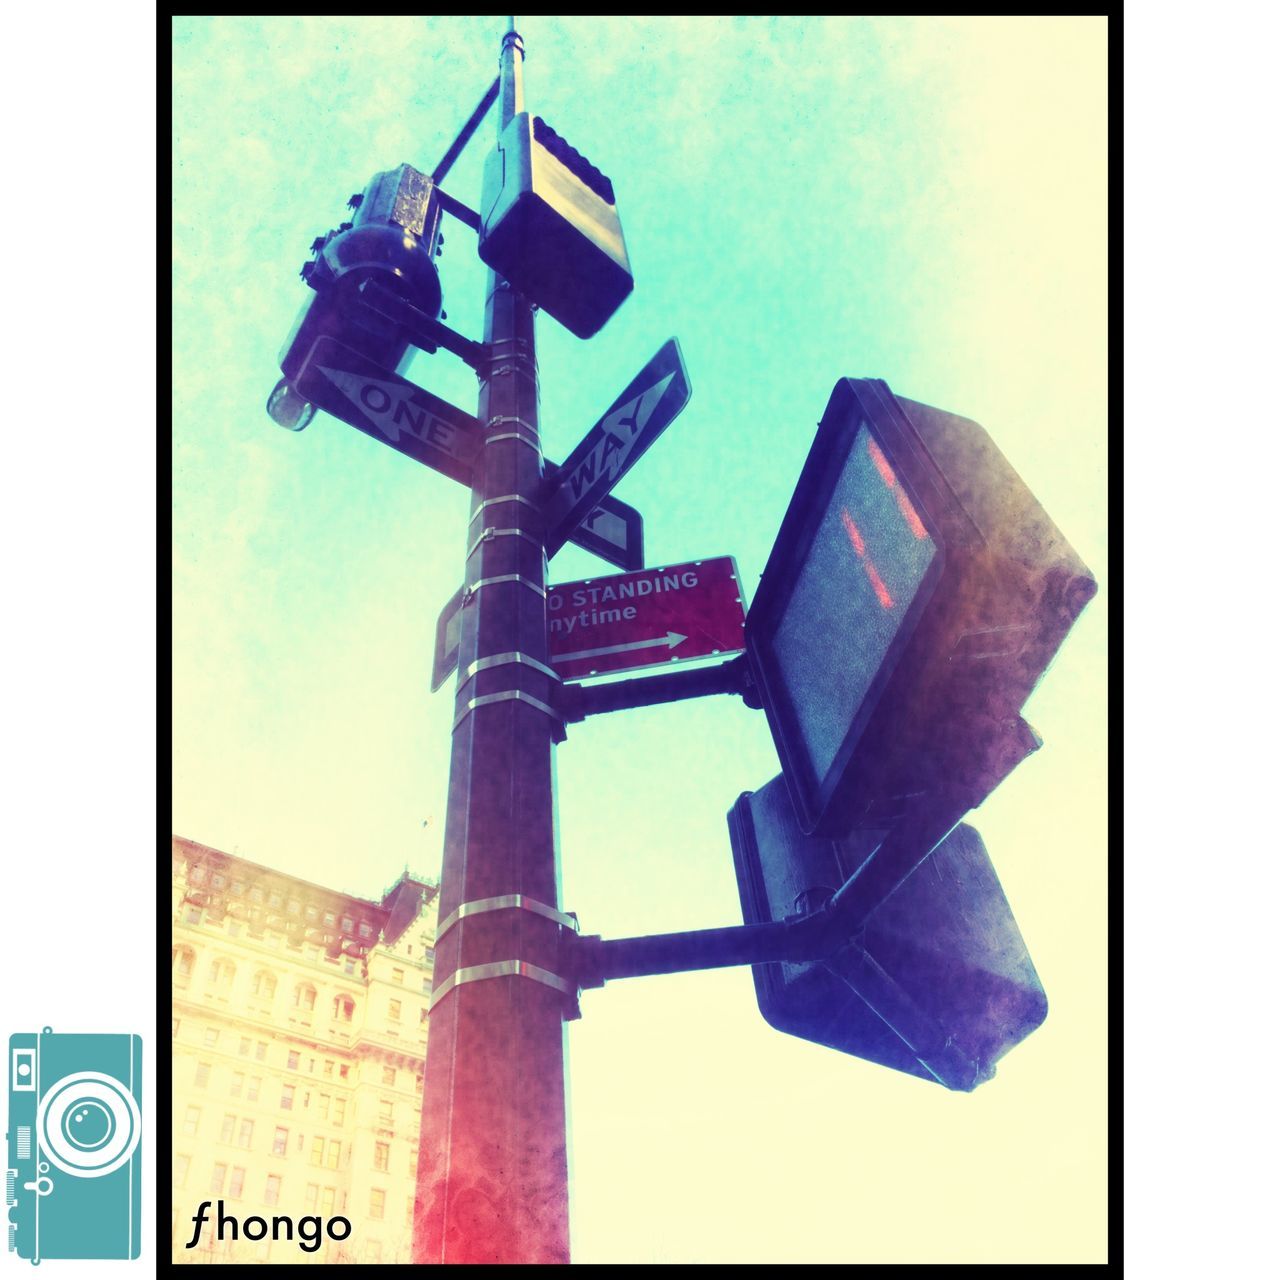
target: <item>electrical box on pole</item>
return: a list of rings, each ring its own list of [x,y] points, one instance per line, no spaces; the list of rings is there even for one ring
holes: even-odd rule
[[[884,829],[948,795],[954,811],[938,838],[1040,744],[1018,713],[1097,585],[1091,574],[981,426],[947,412],[896,397],[882,380],[845,378],[833,390],[746,620],[747,652],[803,833],[840,836],[855,828]]]

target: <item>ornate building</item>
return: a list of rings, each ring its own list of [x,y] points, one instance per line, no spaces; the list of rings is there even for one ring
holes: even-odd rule
[[[409,1262],[429,993],[431,986],[437,886],[407,872],[376,901],[353,897],[175,836],[172,843],[173,1119],[172,1257],[174,1262]],[[304,1217],[332,1218],[349,1218],[353,1230],[341,1243],[326,1237],[314,1253],[299,1248],[298,1225]],[[240,1223],[255,1215],[268,1225],[264,1240],[214,1238],[219,1204]],[[184,1248],[193,1235],[192,1221],[202,1201],[213,1202],[196,1249]],[[272,1219],[290,1218],[295,1238],[272,1240]]]

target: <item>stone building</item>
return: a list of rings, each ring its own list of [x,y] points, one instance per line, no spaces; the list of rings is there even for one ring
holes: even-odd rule
[[[431,988],[437,885],[406,872],[377,899],[360,898],[282,873],[178,836],[172,841],[173,1123],[172,1257],[174,1262],[409,1262],[429,993]],[[324,1237],[318,1251],[304,1251],[273,1218],[329,1218],[339,1215],[351,1220],[351,1235],[341,1242]],[[240,1225],[255,1215],[265,1222],[262,1240],[214,1238],[218,1204]],[[196,1248],[187,1250],[198,1205],[213,1202]]]

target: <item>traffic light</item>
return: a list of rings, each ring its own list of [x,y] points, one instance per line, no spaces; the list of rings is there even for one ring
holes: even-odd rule
[[[397,293],[433,321],[440,316],[442,297],[436,264],[442,206],[432,179],[405,163],[394,169],[376,174],[363,193],[351,196],[354,217],[312,244],[313,260],[304,265],[300,275],[315,292],[306,300],[279,357],[283,375],[266,403],[269,415],[280,425],[292,430],[303,430],[316,410],[297,390],[296,381],[318,339],[330,337],[370,359],[381,369],[398,373],[409,354],[410,344],[399,324],[362,303],[358,288],[371,279]]]
[[[854,829],[887,829],[921,807],[951,806],[945,830],[985,797],[1040,742],[1018,713],[1096,587],[1093,577],[980,425],[946,412],[894,396],[884,381],[845,378],[832,392],[744,625],[748,660],[775,741],[800,828],[806,834],[841,836]]]
[[[883,853],[884,832],[856,831],[841,840],[807,836],[799,829],[784,781],[779,776],[758,791],[743,794],[729,814],[730,835],[745,924],[762,924],[818,909],[843,887],[848,945],[825,962],[756,964],[752,969],[760,1011],[775,1029],[959,1090],[970,1090],[992,1077],[997,1059],[1041,1025],[1047,1010],[1044,992],[977,831],[962,823],[928,850],[887,898],[863,876]]]
[[[523,111],[512,118],[487,159],[484,172],[478,249],[481,259],[514,287],[581,339],[595,335],[632,291],[633,281],[611,181],[540,118]]]

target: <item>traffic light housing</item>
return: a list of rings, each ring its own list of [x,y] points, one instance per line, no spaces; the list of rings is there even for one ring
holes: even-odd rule
[[[885,829],[944,794],[963,794],[958,814],[979,803],[1039,741],[1017,714],[1097,586],[1092,575],[979,424],[896,396],[882,380],[845,378],[832,392],[747,617],[745,632],[749,664],[772,731],[800,827],[805,834],[843,835],[854,829]]]
[[[305,427],[316,410],[297,389],[297,380],[318,340],[331,337],[389,372],[402,372],[410,356],[410,341],[399,324],[363,303],[358,289],[369,279],[388,287],[433,321],[441,314],[442,293],[435,258],[439,247],[442,205],[431,178],[405,163],[394,169],[375,174],[363,193],[352,196],[353,219],[312,243],[313,259],[304,265],[300,274],[314,292],[304,303],[279,357],[283,376],[268,399],[267,412],[280,425],[296,431]]]
[[[540,118],[521,111],[512,118],[487,159],[484,171],[478,251],[482,260],[530,300],[581,339],[594,335],[621,305],[634,286],[611,181]]]
[[[841,840],[807,836],[799,828],[784,781],[779,776],[757,791],[744,793],[729,813],[729,830],[745,924],[764,924],[818,909],[853,877],[846,892],[854,903],[847,946],[826,961],[756,964],[752,968],[759,1009],[776,1029],[957,1090],[968,1091],[994,1076],[996,1060],[1041,1025],[1048,1009],[1043,990],[978,833],[970,825],[958,824],[937,844],[929,835],[901,869],[906,873],[896,889],[883,899],[867,873],[884,854],[884,832],[857,830]],[[856,900],[864,882],[869,891],[860,905]]]

